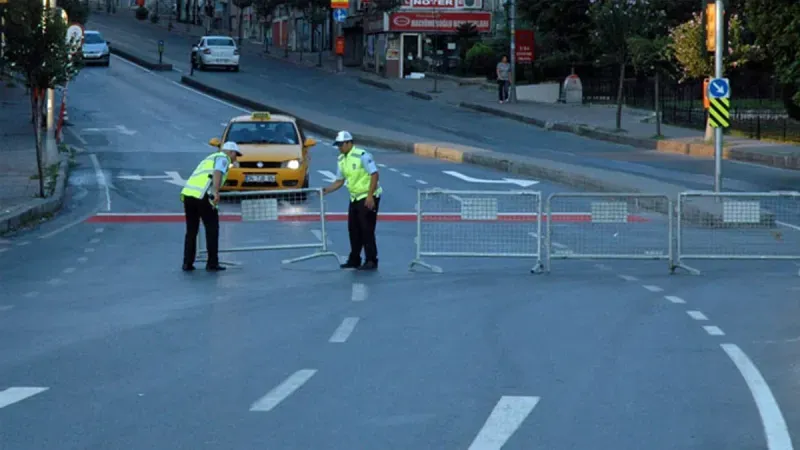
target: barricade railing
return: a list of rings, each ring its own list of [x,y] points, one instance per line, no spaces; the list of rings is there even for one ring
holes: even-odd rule
[[[541,193],[532,191],[475,191],[428,189],[418,191],[417,198],[416,247],[415,258],[410,265],[410,269],[419,266],[440,274],[443,268],[425,262],[424,257],[489,258],[531,258],[536,260],[531,272],[539,274],[542,270],[541,254],[542,210]]]
[[[232,222],[236,225],[226,223],[220,227],[219,254],[245,252],[309,249],[315,250],[312,254],[282,260],[282,264],[289,264],[324,257],[334,257],[338,263],[340,259],[339,255],[328,248],[328,242],[325,211],[325,200],[322,193],[322,188],[281,190],[226,192],[221,194],[220,211],[220,222]],[[202,233],[198,234],[198,260],[207,262],[207,251],[205,239],[205,227],[201,224]],[[235,245],[239,234],[245,235],[248,239],[242,239],[241,245]],[[221,260],[220,263],[226,265],[239,265],[235,263]]]
[[[631,260],[666,260],[669,264],[669,270],[673,269],[673,202],[667,195],[632,193],[554,193],[547,198],[546,207],[547,222],[545,244],[547,251],[545,269],[549,273],[552,259],[598,260],[602,259]]]
[[[679,194],[677,209],[677,266],[697,275],[700,271],[684,264],[684,260],[800,260],[800,193],[794,191],[780,192],[728,192],[692,191]]]

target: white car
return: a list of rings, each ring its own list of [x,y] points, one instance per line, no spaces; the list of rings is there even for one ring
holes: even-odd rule
[[[192,67],[203,70],[209,67],[223,67],[227,69],[231,69],[238,72],[239,70],[240,52],[233,38],[226,36],[204,36],[192,47],[191,60]]]

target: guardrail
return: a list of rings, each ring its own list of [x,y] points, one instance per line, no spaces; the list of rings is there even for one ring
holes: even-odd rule
[[[539,273],[542,269],[541,255],[542,215],[541,193],[530,191],[472,191],[429,189],[417,191],[416,255],[409,268],[422,267],[441,274],[443,268],[424,262],[423,257],[506,258],[532,258],[537,261],[530,272]]]
[[[667,195],[630,193],[554,193],[548,197],[546,205],[547,228],[546,241],[546,272],[550,271],[552,259],[581,259],[585,260],[614,259],[645,260],[666,260],[671,271],[673,267],[673,203]]]
[[[683,260],[800,260],[800,192],[730,192],[718,193],[706,191],[692,191],[679,194],[677,209],[677,266],[695,274],[700,274],[699,270],[684,264]]]
[[[251,252],[302,249],[315,249],[314,253],[283,260],[281,264],[289,264],[324,257],[335,257],[338,264],[340,260],[338,254],[328,249],[328,243],[325,210],[325,203],[321,188],[282,190],[226,192],[221,193],[221,202],[239,203],[239,213],[232,213],[240,218],[234,229],[227,232],[231,237],[220,241],[219,253]],[[262,236],[252,245],[228,246],[222,242],[236,241],[236,232],[256,228],[260,233],[247,233],[251,235],[256,234]],[[198,261],[207,261],[207,250],[205,246],[205,229],[203,235],[198,238]],[[219,261],[223,265],[239,265],[235,263]],[[304,223],[305,227],[297,227],[296,223]]]

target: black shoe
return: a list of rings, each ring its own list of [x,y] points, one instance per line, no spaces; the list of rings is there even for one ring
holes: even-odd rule
[[[373,261],[368,261],[361,265],[358,269],[358,270],[367,271],[377,270],[378,266],[377,262]]]
[[[340,264],[340,268],[343,269],[358,269],[361,265],[360,261],[356,262],[350,261],[347,262],[343,264]]]
[[[182,270],[187,272],[196,270],[194,269],[196,268],[192,265],[189,265],[185,264],[182,266]]]
[[[206,271],[212,272],[223,271],[227,270],[227,268],[221,265],[207,265],[206,267]]]

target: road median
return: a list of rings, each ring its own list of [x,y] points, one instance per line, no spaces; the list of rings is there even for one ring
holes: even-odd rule
[[[170,64],[161,64],[155,61],[135,54],[124,49],[121,49],[115,45],[116,46],[110,46],[110,52],[115,55],[134,63],[149,70],[156,71],[172,71],[174,67]]]

